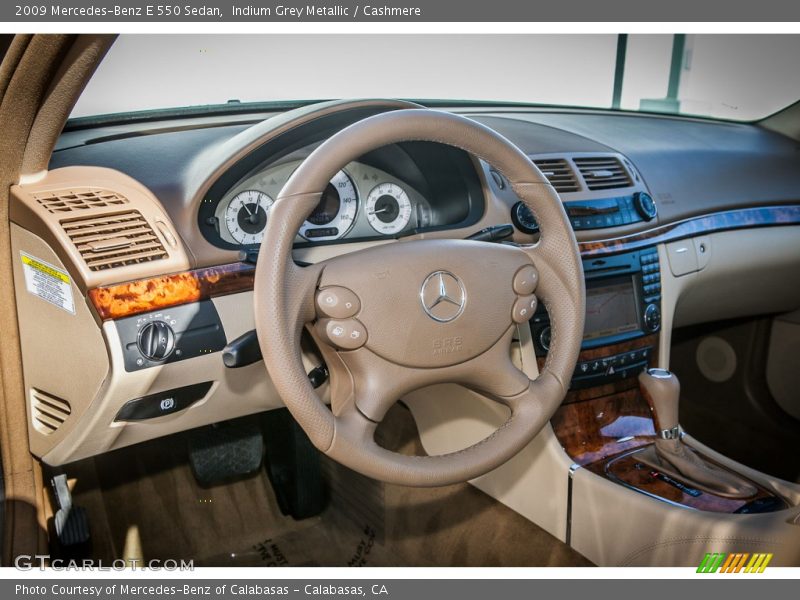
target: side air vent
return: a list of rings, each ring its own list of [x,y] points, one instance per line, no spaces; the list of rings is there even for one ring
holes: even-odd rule
[[[65,220],[61,220],[61,225],[77,249],[90,271],[98,271],[159,260],[168,256],[161,242],[145,218],[136,210],[111,215]]]
[[[589,190],[605,190],[632,186],[632,182],[627,172],[619,159],[613,156],[607,156],[603,157],[576,157],[574,161],[585,181]]]
[[[580,187],[576,177],[573,171],[566,160],[562,159],[538,159],[533,161],[536,165],[559,193],[579,191]]]
[[[127,198],[114,192],[107,190],[87,188],[74,189],[43,193],[33,195],[37,202],[50,213],[61,213],[122,205],[129,203]]]
[[[67,401],[48,394],[32,387],[31,392],[31,415],[33,427],[42,434],[49,435],[57,431],[71,414],[71,406]]]

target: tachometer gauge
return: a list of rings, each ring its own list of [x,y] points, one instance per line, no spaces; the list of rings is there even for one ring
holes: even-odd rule
[[[231,237],[238,243],[243,245],[260,244],[263,238],[265,228],[267,221],[269,210],[274,202],[272,198],[263,192],[255,190],[246,190],[235,195],[229,203],[225,211],[224,219]]]
[[[412,213],[411,203],[407,194],[401,187],[393,183],[382,183],[371,190],[366,202],[366,208],[368,223],[379,233],[389,235],[400,233],[409,223]]]
[[[311,241],[335,240],[345,235],[354,224],[358,206],[358,196],[354,184],[348,175],[343,171],[339,171],[331,180],[324,191],[318,205],[304,223],[299,232],[301,236]]]

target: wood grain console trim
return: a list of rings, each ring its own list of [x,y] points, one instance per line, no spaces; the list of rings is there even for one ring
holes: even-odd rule
[[[675,241],[698,235],[747,228],[800,224],[800,205],[781,205],[732,210],[696,217],[665,225],[627,236],[605,240],[580,242],[579,246],[582,256],[586,257],[630,251],[657,244]]]
[[[784,501],[769,490],[749,480],[757,489],[756,496],[745,499],[727,498],[708,492],[701,492],[697,490],[690,494],[686,488],[678,487],[685,482],[669,483],[670,479],[665,480],[658,471],[638,461],[637,456],[640,449],[636,449],[609,460],[595,463],[589,466],[589,470],[605,478],[660,500],[698,510],[721,513],[735,513],[750,503],[768,500],[774,502],[773,510],[783,509],[788,506]],[[730,471],[707,457],[702,458],[723,470]]]
[[[89,291],[89,299],[100,318],[104,320],[121,318],[133,315],[202,300],[217,296],[252,290],[254,284],[255,266],[248,263],[229,264],[96,288]]]
[[[599,476],[664,502],[699,510],[723,513],[737,512],[751,502],[771,502],[770,511],[785,508],[787,504],[773,492],[753,482],[759,492],[753,498],[743,499],[725,498],[709,492],[689,491],[691,484],[684,481],[671,480],[637,459],[637,453],[655,441],[655,430],[649,406],[642,397],[639,388],[635,387],[620,393],[562,405],[551,420],[557,438],[574,463]],[[705,456],[702,458],[723,469],[728,469]]]
[[[655,431],[649,408],[642,398],[638,386],[609,396],[565,404],[557,410],[551,421],[555,433],[564,450],[576,464],[583,466],[602,461],[626,451],[645,446],[655,441]]]

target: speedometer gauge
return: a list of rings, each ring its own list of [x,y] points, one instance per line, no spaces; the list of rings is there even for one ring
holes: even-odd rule
[[[260,244],[263,238],[269,211],[274,202],[272,198],[263,192],[255,190],[248,190],[237,193],[231,200],[225,210],[224,219],[231,237],[240,244],[245,245]]]
[[[411,203],[407,194],[401,187],[393,183],[382,183],[371,190],[366,202],[367,219],[370,225],[379,233],[389,235],[400,233],[409,223],[412,213]]]
[[[358,206],[358,196],[354,184],[348,175],[343,171],[339,171],[331,180],[323,192],[319,203],[304,223],[299,232],[301,236],[311,241],[335,240],[345,235],[354,224]]]

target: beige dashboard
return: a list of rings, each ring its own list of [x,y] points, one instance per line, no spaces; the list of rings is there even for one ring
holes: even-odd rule
[[[195,349],[195,354],[176,361],[128,362],[136,338],[125,338],[120,319],[108,318],[98,311],[89,291],[122,285],[123,299],[135,298],[145,307],[166,288],[178,300],[127,316],[139,328],[149,319],[172,319],[179,311],[187,322],[199,318],[194,306],[202,305],[217,315],[223,344],[254,328],[251,284],[203,289],[198,297],[181,297],[181,285],[194,281],[193,270],[237,263],[235,251],[214,249],[197,231],[196,211],[212,182],[206,178],[180,213],[168,210],[146,186],[116,169],[80,166],[51,170],[41,179],[14,186],[11,210],[15,289],[20,325],[31,451],[50,465],[57,465],[199,426],[283,406],[260,362],[234,371],[223,364],[219,346]],[[671,326],[747,314],[790,311],[800,306],[800,216],[797,210],[781,207],[739,217],[732,229],[730,214],[714,219],[718,232],[694,221],[639,223],[580,233],[581,250],[587,258],[629,247],[657,246],[661,255],[663,333],[660,337],[662,366],[668,366]],[[295,251],[295,260],[313,262],[373,245],[430,237],[464,237],[483,228],[508,222],[513,195],[498,186],[487,165],[475,163],[485,202],[480,218],[466,227],[424,231],[404,237],[335,244],[307,244]],[[185,409],[143,420],[119,420],[120,411],[130,401],[200,384],[209,384]],[[208,162],[215,177],[264,140],[249,133],[246,142]],[[617,193],[648,189],[639,174],[623,156],[632,184]],[[740,281],[758,281],[758,293],[744,295],[732,293]],[[259,182],[251,179],[230,188],[228,199]],[[309,370],[322,362],[310,346],[304,358]],[[537,236],[515,230],[513,241],[530,244]],[[564,194],[566,202],[596,197],[597,193]],[[410,198],[420,206],[426,199],[409,187]],[[356,167],[349,176],[368,174],[364,167]],[[680,247],[693,256],[686,267]]]
[[[92,167],[68,167],[49,172],[43,179],[12,188],[12,236],[15,288],[21,332],[31,451],[50,465],[57,465],[199,426],[282,406],[261,363],[234,370],[225,367],[218,350],[205,352],[186,360],[132,371],[126,366],[125,347],[113,320],[103,320],[90,299],[88,291],[121,283],[128,285],[126,293],[147,304],[148,298],[159,293],[153,284],[138,284],[189,270],[192,253],[154,195],[122,172]],[[138,422],[116,420],[121,408],[131,400],[199,383],[212,382],[207,391],[183,411]],[[228,341],[254,328],[251,290],[210,298]],[[364,243],[312,246],[297,250],[297,260],[316,261],[382,241]],[[489,204],[484,217],[475,227],[502,220],[506,208],[497,202]],[[322,361],[310,350],[305,359],[310,370]],[[124,219],[133,212],[136,220],[131,226]],[[31,276],[40,280],[39,287],[31,287]],[[159,318],[169,314],[164,310],[152,313]],[[47,290],[57,285],[56,296]]]

